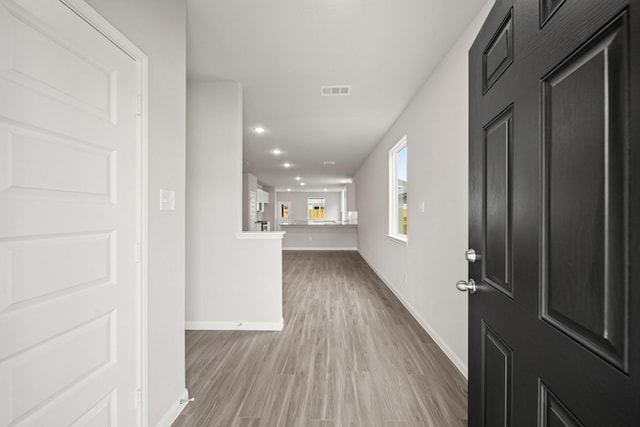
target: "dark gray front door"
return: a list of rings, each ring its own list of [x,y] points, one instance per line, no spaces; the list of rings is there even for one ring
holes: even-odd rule
[[[621,0],[497,0],[470,52],[470,188],[469,245],[478,253],[478,260],[469,263],[469,278],[476,282],[477,291],[469,297],[469,426],[640,426],[640,1]]]

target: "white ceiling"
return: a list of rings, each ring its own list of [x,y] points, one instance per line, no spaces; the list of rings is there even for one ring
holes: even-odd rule
[[[301,176],[307,190],[335,189],[352,176],[404,109],[431,72],[486,0],[188,0],[188,28],[187,73],[192,80],[236,80],[244,87],[244,170],[257,176],[260,183],[283,189],[302,190],[295,178]],[[320,85],[351,85],[351,96],[321,97]],[[259,136],[252,129],[262,125],[267,131]],[[283,151],[278,157],[270,153],[275,147]],[[323,165],[324,160],[336,161],[334,166]],[[286,169],[281,165],[290,162],[293,167]]]

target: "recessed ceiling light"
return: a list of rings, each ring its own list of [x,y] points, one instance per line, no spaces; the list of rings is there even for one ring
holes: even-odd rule
[[[325,188],[324,191],[325,192],[327,192],[329,190]]]
[[[303,182],[301,182],[300,185],[303,186],[306,184]]]
[[[276,148],[277,149],[273,149],[272,152],[272,154],[277,155],[281,154],[281,150],[280,150]]]
[[[287,191],[290,192],[292,191],[291,188],[288,188]]]
[[[294,180],[300,181],[301,179],[302,178],[298,176],[294,178],[296,179]]]
[[[263,127],[257,126],[259,127],[255,127],[254,130],[256,133],[261,134],[265,132],[265,129]]]
[[[292,165],[289,163],[285,163],[284,162],[283,167],[288,168],[290,168]]]

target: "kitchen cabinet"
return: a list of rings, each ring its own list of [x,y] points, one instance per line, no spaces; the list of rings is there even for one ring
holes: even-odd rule
[[[259,189],[257,191],[257,201],[258,203],[267,204],[269,203],[269,193],[263,190]]]

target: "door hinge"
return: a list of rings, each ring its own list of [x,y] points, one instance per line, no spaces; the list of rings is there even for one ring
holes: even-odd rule
[[[142,253],[142,248],[140,243],[136,243],[135,246],[135,260],[136,264],[140,264],[141,263]]]
[[[142,391],[141,389],[137,389],[135,393],[135,408],[138,409],[142,407]]]
[[[138,94],[136,97],[136,114],[137,116],[141,116],[142,114],[142,95]]]

